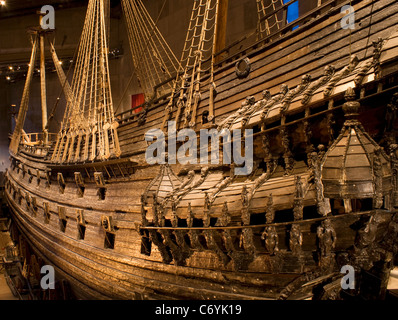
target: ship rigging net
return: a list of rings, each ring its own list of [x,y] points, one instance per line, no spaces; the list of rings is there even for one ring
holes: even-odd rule
[[[71,85],[72,94],[68,95],[66,109],[52,158],[53,162],[72,162],[100,160],[105,160],[113,156],[119,157],[121,153],[116,129],[118,124],[114,117],[113,104],[111,93],[108,57],[109,50],[107,42],[107,32],[105,20],[105,12],[104,1],[98,0],[90,0],[89,3],[79,47],[75,69]]]
[[[123,0],[121,1],[127,28],[134,67],[142,89],[144,93],[146,100],[150,100],[156,96],[155,87],[159,85],[158,91],[159,95],[171,92],[172,86],[172,82],[166,81],[175,76],[179,65],[177,59],[160,32],[143,4],[141,0]]]
[[[201,98],[201,92],[203,84],[204,75],[210,74],[209,87],[210,93],[209,122],[214,118],[213,107],[213,96],[215,88],[213,75],[214,71],[214,61],[217,27],[217,21],[219,6],[219,0],[195,0],[191,16],[176,80],[174,84],[173,93],[165,112],[165,117],[163,123],[163,129],[165,129],[167,120],[171,120],[174,106],[177,106],[175,121],[178,127],[181,119],[183,122],[183,127],[195,127],[197,111]]]
[[[284,20],[282,11],[278,11],[284,4],[283,0],[256,0],[257,4],[258,22],[257,32],[260,39],[269,35],[281,29],[284,25]]]

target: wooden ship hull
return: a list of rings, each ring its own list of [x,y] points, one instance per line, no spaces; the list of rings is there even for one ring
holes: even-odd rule
[[[166,164],[150,165],[144,160],[148,144],[144,136],[150,129],[163,127],[166,120],[176,119],[177,107],[168,112],[169,94],[159,94],[138,113],[133,110],[116,115],[120,156],[82,162],[76,152],[64,160],[55,139],[44,146],[21,139],[16,153],[11,151],[11,166],[6,174],[5,192],[15,226],[13,234],[25,259],[25,267],[34,269],[33,263],[54,265],[57,279],[66,279],[75,298],[82,299],[300,299],[312,297],[316,299],[384,298],[390,271],[397,259],[397,198],[396,117],[398,82],[398,4],[393,0],[377,1],[352,1],[357,21],[355,30],[341,29],[341,8],[351,1],[326,1],[297,20],[267,35],[243,50],[237,45],[222,50],[216,56],[213,80],[210,73],[203,76],[201,98],[194,115],[195,129],[254,129],[254,171],[248,176],[234,175],[234,165]],[[346,265],[354,266],[357,283],[355,289],[342,290],[340,269]],[[210,89],[212,81],[217,89]]]

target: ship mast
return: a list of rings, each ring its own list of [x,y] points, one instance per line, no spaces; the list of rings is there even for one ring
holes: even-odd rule
[[[43,140],[43,144],[48,144],[48,122],[47,111],[46,88],[45,63],[45,35],[52,32],[52,30],[46,30],[41,27],[41,24],[43,15],[40,12],[40,26],[31,28],[27,31],[31,34],[32,40],[32,49],[30,61],[22,97],[14,131],[11,140],[9,148],[12,153],[17,153],[25,121],[28,108],[30,88],[35,68],[36,57],[38,49],[40,49],[40,75],[41,97],[42,124]]]
[[[42,29],[39,33],[40,43],[40,73],[41,95],[41,100],[42,120],[43,140],[44,144],[48,144],[48,132],[47,123],[48,119],[47,114],[47,110],[46,87],[46,82],[45,59],[45,35],[46,31]],[[40,25],[42,25],[43,14],[41,12],[40,17]]]

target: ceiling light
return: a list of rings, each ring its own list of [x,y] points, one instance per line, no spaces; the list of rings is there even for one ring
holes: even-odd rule
[[[11,66],[7,67],[10,69],[8,70],[13,70],[13,67]]]
[[[6,1],[5,0],[1,0],[0,3],[1,6],[5,6],[6,5]]]

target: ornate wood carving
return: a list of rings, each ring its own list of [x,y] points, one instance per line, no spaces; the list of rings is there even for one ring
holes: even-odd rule
[[[190,230],[189,230],[188,234],[192,248],[201,251],[199,250],[203,250],[203,247],[201,243],[200,242],[199,237],[200,231],[192,229]],[[192,209],[191,208],[191,203],[188,203],[188,210],[187,225],[189,228],[193,228],[194,216]]]
[[[104,215],[102,216],[101,217],[101,225],[106,232],[110,232],[111,233],[115,232],[114,224],[113,223],[112,218],[113,217]]]
[[[157,246],[162,258],[163,262],[163,263],[167,264],[171,263],[173,259],[171,255],[170,251],[163,242],[162,236],[155,230],[152,229],[148,230],[149,234],[149,238],[151,242],[152,242]]]
[[[267,251],[270,255],[275,255],[279,250],[278,246],[279,242],[279,239],[275,226],[266,226],[261,236],[261,239],[265,241],[265,247]]]
[[[267,119],[266,118],[271,107],[272,107],[277,103],[283,100],[283,99],[287,94],[289,91],[288,85],[284,84],[282,84],[280,90],[280,92],[267,101],[267,102],[263,108],[263,110],[261,114],[261,120]]]
[[[273,205],[273,197],[271,193],[268,198],[267,206],[265,216],[267,225],[274,222],[275,214],[275,209]]]
[[[323,75],[318,80],[311,83],[308,87],[303,94],[303,97],[301,101],[302,105],[306,105],[310,102],[313,95],[319,88],[323,86],[330,81],[335,72],[335,68],[333,66],[329,65],[327,67],[326,65]]]
[[[302,248],[301,248],[303,240],[303,235],[302,237],[301,229],[299,224],[292,224],[290,231],[289,243],[289,247],[293,254],[294,255],[300,255],[302,252]]]
[[[330,219],[325,219],[317,229],[317,233],[319,250],[319,263],[321,267],[325,267],[330,266],[330,262],[337,239],[335,230],[332,225]]]
[[[281,140],[284,151],[283,157],[285,165],[285,175],[290,175],[292,172],[294,166],[294,162],[293,155],[290,149],[290,142],[287,128],[283,127],[280,130],[280,132]]]
[[[253,230],[250,228],[243,228],[240,237],[240,247],[243,247],[246,253],[250,256],[255,256],[256,254],[256,249],[253,240]]]
[[[228,206],[227,202],[224,202],[223,208],[221,216],[217,218],[217,221],[215,225],[217,227],[225,227],[229,225],[231,221],[231,217],[228,210]]]
[[[335,74],[329,82],[324,91],[324,97],[326,98],[330,96],[331,95],[334,88],[338,82],[351,73],[352,73],[356,66],[358,65],[359,61],[358,57],[356,55],[352,55],[349,64],[339,72]]]
[[[206,240],[207,247],[208,249],[213,251],[220,259],[225,266],[227,265],[230,259],[229,258],[222,250],[217,242],[215,238],[217,231],[213,230],[205,230],[204,229],[203,234]]]
[[[307,74],[302,77],[301,83],[294,89],[288,92],[284,98],[283,99],[280,112],[283,114],[287,111],[290,105],[294,98],[296,97],[306,90],[311,82],[311,75]]]
[[[241,199],[242,206],[241,213],[242,213],[241,218],[243,225],[250,225],[250,217],[251,215],[249,211],[249,204],[248,193],[246,185],[245,184],[242,188]]]
[[[381,54],[384,41],[382,38],[377,38],[379,39],[372,42],[374,49],[373,55],[373,59],[364,64],[359,70],[357,75],[354,80],[354,81],[357,87],[358,86],[362,84],[364,78],[371,68],[373,67],[375,72],[376,78],[380,77],[379,76],[380,70],[380,56]]]
[[[373,170],[374,180],[375,194],[373,200],[373,207],[377,209],[381,208],[383,205],[383,177],[381,159],[380,157],[381,153],[381,148],[379,147],[374,150],[373,163]]]

